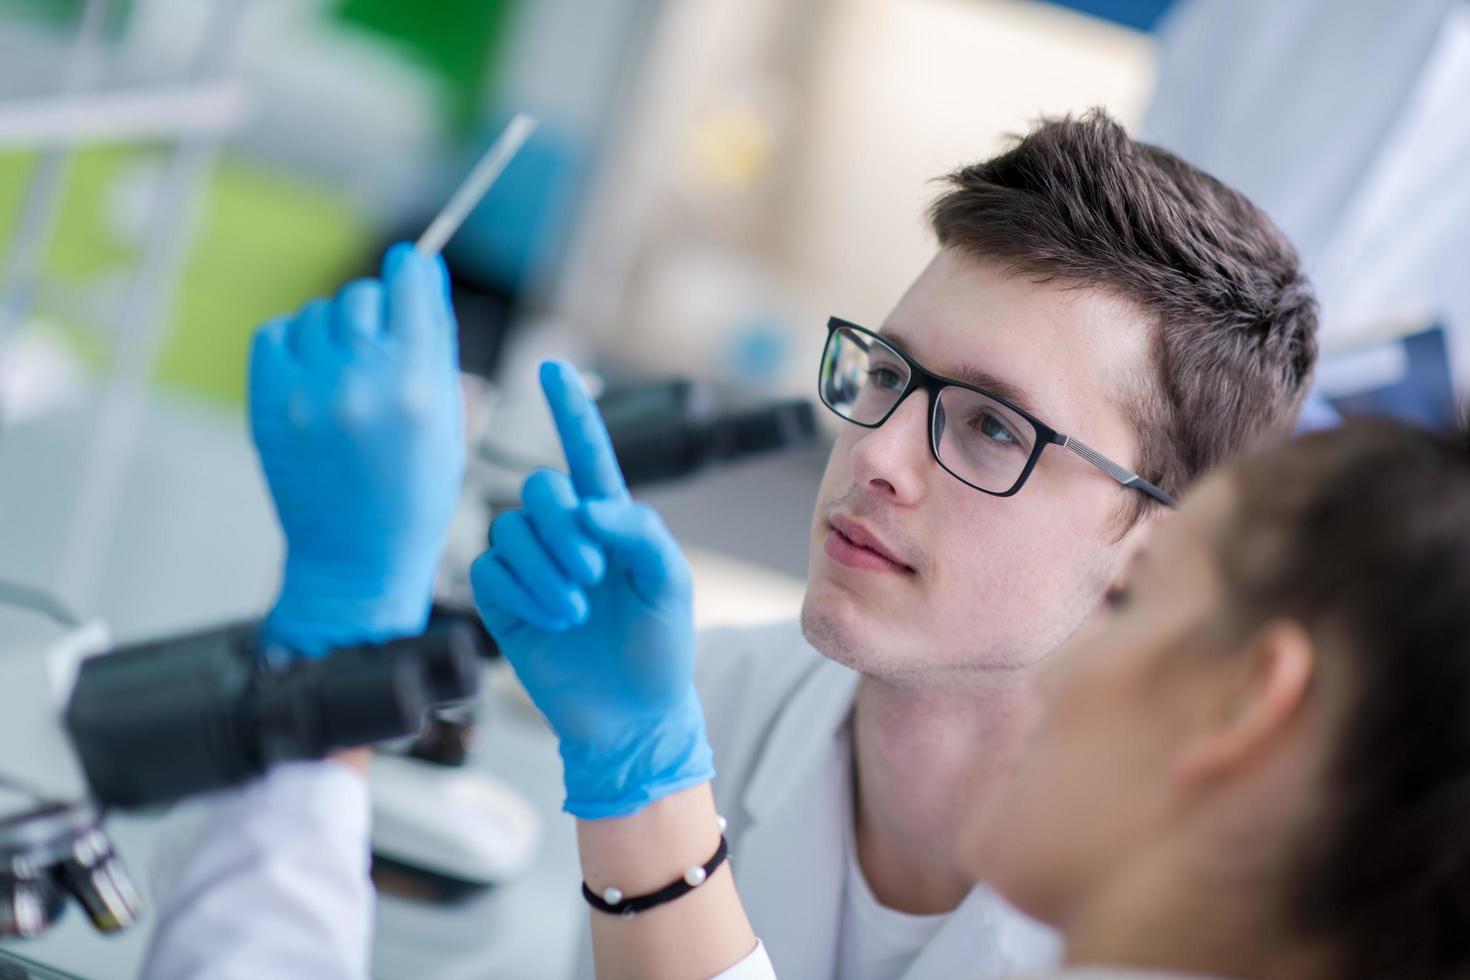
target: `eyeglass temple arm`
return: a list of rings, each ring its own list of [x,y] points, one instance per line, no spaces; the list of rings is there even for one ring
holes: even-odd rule
[[[1161,489],[1138,475],[1107,458],[1073,437],[1058,434],[1058,443],[1070,450],[1114,479],[1125,487],[1141,491],[1171,509],[1177,509],[1177,502]]]

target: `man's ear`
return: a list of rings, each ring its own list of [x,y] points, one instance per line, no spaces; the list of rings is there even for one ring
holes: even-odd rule
[[[1227,777],[1268,752],[1301,714],[1316,670],[1316,649],[1309,634],[1299,623],[1278,618],[1260,627],[1239,651],[1219,654],[1232,662],[1226,671],[1204,671],[1200,682],[1212,685],[1212,690],[1201,700],[1210,707],[1203,714],[1175,764],[1175,777],[1184,785],[1196,785]]]

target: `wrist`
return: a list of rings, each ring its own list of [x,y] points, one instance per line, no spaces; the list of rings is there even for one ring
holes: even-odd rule
[[[721,835],[710,783],[704,782],[663,797],[627,817],[578,821],[578,841],[585,882],[594,893],[601,894],[612,886],[629,896],[654,891],[681,877],[691,867],[703,864],[717,849]]]
[[[631,726],[612,739],[590,744],[562,739],[559,749],[563,761],[566,796],[563,810],[585,821],[628,817],[663,799],[713,780],[714,774],[712,751],[707,739],[703,713],[693,689],[675,708],[662,712],[648,724]]]
[[[578,841],[586,891],[594,894],[654,895],[676,883],[689,883],[691,867],[714,867],[697,887],[635,915],[593,914],[590,923],[598,977],[647,979],[718,975],[748,957],[758,944],[739,900],[729,862],[717,863],[721,835],[710,786],[706,784],[663,798],[629,818],[578,822]]]
[[[278,598],[264,621],[263,638],[308,656],[318,656],[335,647],[367,643],[379,643],[420,633],[427,623],[433,595],[433,573],[391,576],[329,574],[288,560]]]

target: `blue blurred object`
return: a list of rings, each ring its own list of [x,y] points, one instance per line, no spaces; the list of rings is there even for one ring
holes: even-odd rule
[[[515,299],[545,277],[560,258],[570,226],[570,220],[585,168],[585,151],[552,124],[543,122],[507,167],[443,252],[456,275],[466,275]],[[468,158],[477,160],[508,119],[496,118]]]
[[[1320,390],[1314,388],[1303,407],[1296,429],[1296,434],[1304,434],[1333,428],[1341,423],[1342,417],[1327,397],[1322,394]]]
[[[1409,335],[1324,358],[1320,364],[1314,398],[1325,398],[1341,416],[1368,416],[1387,417],[1445,432],[1456,424],[1456,402],[1446,334],[1443,326],[1437,324]],[[1304,411],[1301,429],[1308,429],[1308,412]]]
[[[790,354],[793,330],[790,324],[776,313],[755,317],[740,325],[726,344],[728,349],[723,372],[725,381],[743,386],[768,389],[777,383]]]
[[[382,642],[422,632],[429,614],[434,581],[447,530],[461,488],[465,448],[454,322],[444,265],[401,243],[386,254],[381,280],[363,280],[346,285],[334,300],[309,302],[297,315],[268,321],[255,335],[248,382],[250,430],[287,541],[281,593],[265,624],[266,639],[309,657],[349,644]]]
[[[1079,11],[1145,32],[1151,32],[1177,0],[1051,0],[1054,4]]]

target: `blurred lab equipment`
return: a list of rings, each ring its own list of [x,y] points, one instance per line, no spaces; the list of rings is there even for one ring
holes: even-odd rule
[[[1458,0],[1375,1],[1347,4],[1326,0],[1179,0],[1159,24],[1159,80],[1143,134],[1238,188],[1269,213],[1297,245],[1321,300],[1324,357],[1377,340],[1383,323],[1436,321],[1443,327],[1449,363],[1460,391],[1470,382],[1470,187],[1463,175],[1470,152],[1470,117],[1463,106],[1470,83],[1470,5]]]
[[[201,95],[212,84],[219,86],[217,103],[184,108],[168,131],[175,141],[163,180],[159,183],[136,276],[117,317],[112,367],[105,380],[83,479],[77,484],[79,496],[61,553],[60,588],[79,609],[95,605],[102,559],[117,522],[119,501],[144,411],[146,387],[162,343],[167,310],[187,256],[191,234],[226,128],[240,120],[242,95],[227,86],[238,52],[240,18],[248,3],[212,3],[207,31],[189,69],[188,83]],[[26,311],[60,203],[59,184],[66,165],[65,150],[56,146],[117,135],[117,115],[104,104],[78,113],[77,133],[41,135],[37,140],[48,149],[31,181],[21,234],[13,244],[3,295],[0,333]],[[78,92],[96,80],[100,32],[109,8],[109,0],[88,0],[82,10],[65,89]],[[156,116],[157,104],[134,112],[134,118]]]
[[[477,692],[480,668],[469,632],[452,628],[385,643],[340,648],[319,659],[306,659],[257,640],[255,626],[237,626],[138,644],[83,661],[64,719],[97,800],[105,805],[133,807],[165,802],[245,780],[284,760],[319,758],[332,751],[416,733],[430,705],[462,701]]]
[[[0,656],[0,733],[0,936],[31,937],[42,934],[74,898],[99,931],[112,932],[130,927],[141,912],[141,900],[102,827],[107,809],[148,807],[244,782],[287,760],[320,758],[337,749],[414,733],[430,705],[467,699],[478,691],[480,672],[471,637],[460,629],[443,629],[385,644],[344,648],[310,660],[261,644],[255,626],[229,626],[112,649],[104,623],[78,621],[11,589],[0,600],[0,633],[6,637]]]
[[[1459,422],[1447,338],[1443,326],[1434,324],[1420,330],[1394,331],[1388,338],[1323,357],[1318,369],[1316,388],[1344,416],[1378,416],[1389,417],[1447,433]]]
[[[382,749],[376,753],[368,777],[373,812],[372,843],[378,887],[431,900],[451,901],[488,886],[517,879],[528,870],[541,839],[540,817],[522,795],[489,774],[467,767],[463,756],[456,762]],[[436,715],[421,740],[426,745],[454,744],[473,727]]]
[[[373,815],[371,831],[375,878],[380,888],[421,899],[452,901],[496,883],[513,880],[527,871],[541,841],[541,821],[529,803],[511,787],[487,773],[469,766],[469,752],[476,729],[477,711],[472,703],[430,711],[423,729],[411,741],[378,746],[367,776]],[[436,605],[429,628],[451,629],[474,639],[474,648],[481,657],[493,654],[494,646],[477,615]]]
[[[808,449],[817,443],[819,435],[810,398],[755,399],[728,386],[689,378],[626,380],[608,384],[594,372],[587,380],[602,390],[595,400],[609,432],[628,487],[636,489],[695,476],[707,468]],[[556,435],[544,413],[527,414],[528,406],[508,403],[501,394],[486,391],[482,411],[517,420],[523,424],[486,426],[472,434],[468,492],[480,491],[480,500],[491,507],[484,526],[497,508],[513,504],[518,497],[520,481],[533,470],[544,467],[560,468],[564,463]]]
[[[738,461],[813,445],[818,435],[811,400],[800,398],[781,399],[745,407],[723,405],[714,387],[688,378],[615,387],[604,394],[596,403],[605,420],[629,488],[692,476],[708,466]]]

